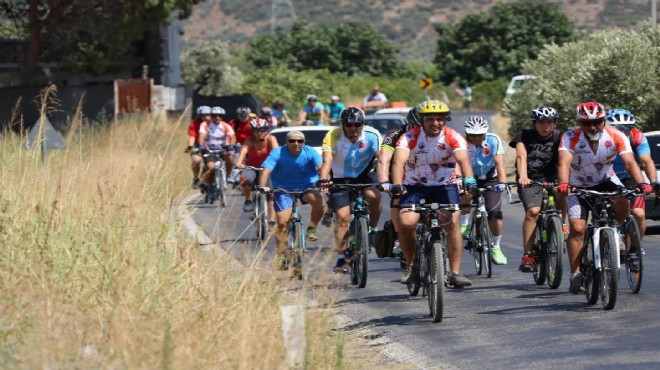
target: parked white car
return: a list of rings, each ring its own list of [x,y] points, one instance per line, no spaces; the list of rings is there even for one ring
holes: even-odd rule
[[[404,117],[406,117],[411,108],[412,107],[400,107],[398,108],[387,108],[381,109],[375,112],[374,115],[375,116],[383,114],[395,114],[400,115]]]
[[[283,127],[274,129],[269,133],[274,136],[275,136],[280,146],[284,146],[286,143],[286,135],[291,131],[301,131],[305,136],[305,144],[313,147],[320,155],[323,140],[327,132],[337,127],[338,126],[291,126],[287,127]]]
[[[528,81],[536,79],[536,76],[532,75],[517,75],[512,78],[507,88],[506,93],[507,96],[513,94],[523,86]]]

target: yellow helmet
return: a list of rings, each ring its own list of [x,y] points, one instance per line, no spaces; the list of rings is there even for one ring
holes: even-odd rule
[[[450,113],[450,110],[447,104],[441,101],[437,100],[429,100],[422,102],[419,106],[419,114],[422,115],[433,114],[446,113]]]

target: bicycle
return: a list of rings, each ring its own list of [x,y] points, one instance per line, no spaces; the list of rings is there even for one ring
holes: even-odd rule
[[[269,193],[282,192],[292,197],[292,212],[287,233],[287,243],[286,258],[287,268],[291,268],[295,277],[302,281],[302,264],[303,254],[307,251],[306,242],[306,232],[302,218],[299,209],[298,202],[302,194],[312,190],[316,190],[315,187],[300,191],[291,191],[280,188],[276,188],[269,191]]]
[[[587,225],[582,250],[580,254],[580,271],[584,279],[583,285],[585,289],[585,294],[588,304],[592,305],[597,303],[599,296],[603,307],[606,311],[615,307],[620,267],[619,241],[618,232],[619,226],[613,216],[613,201],[612,197],[622,195],[626,197],[637,196],[637,190],[620,189],[612,192],[602,192],[580,188],[573,188],[572,193],[582,199],[586,200],[591,212],[591,220]]]
[[[225,149],[205,149],[202,155],[205,159],[211,156],[214,156],[215,161],[214,175],[213,179],[214,179],[213,183],[209,189],[207,189],[205,196],[205,203],[214,203],[215,200],[219,200],[220,206],[225,208],[226,204],[227,184],[224,156],[225,154]]]
[[[553,191],[557,184],[556,182],[544,182],[532,181],[531,185],[543,187],[542,194],[541,208],[533,235],[533,242],[531,252],[534,260],[533,265],[533,276],[534,280],[537,285],[543,285],[546,281],[549,289],[558,289],[561,283],[563,272],[562,257],[566,252],[562,222],[562,217],[561,210],[557,208]]]
[[[370,251],[369,232],[369,210],[367,202],[362,193],[364,189],[378,185],[375,182],[371,184],[333,184],[329,188],[340,190],[344,190],[348,191],[351,202],[350,208],[352,217],[347,235],[348,241],[345,254],[350,267],[351,284],[356,285],[360,288],[364,288],[367,282],[368,266],[368,255]]]
[[[454,212],[459,210],[459,204],[446,204],[434,203],[426,204],[423,199],[421,204],[400,204],[398,208],[406,208],[408,212],[415,212],[420,213],[420,220],[417,226],[417,248],[413,265],[413,273],[411,282],[406,285],[411,296],[417,296],[421,287],[423,296],[427,296],[430,312],[433,322],[442,322],[444,307],[444,288],[449,287],[448,282],[450,272],[447,246],[447,236],[440,224],[439,211],[447,211]]]
[[[621,254],[620,259],[625,265],[626,273],[628,284],[633,294],[638,294],[641,288],[643,272],[643,259],[644,251],[641,245],[641,234],[636,220],[633,216],[629,214],[621,227],[621,235],[624,246],[623,250],[619,250]]]
[[[492,256],[490,251],[492,244],[492,235],[488,221],[488,215],[485,204],[485,192],[494,190],[493,186],[488,185],[484,187],[480,187],[476,189],[475,195],[477,195],[476,204],[465,205],[460,208],[470,208],[470,220],[473,220],[470,224],[468,233],[469,237],[466,241],[465,249],[467,249],[474,259],[476,274],[481,275],[484,269],[488,278],[492,277]]]
[[[257,174],[254,185],[252,184],[251,200],[254,207],[250,220],[256,223],[255,224],[257,229],[257,239],[261,242],[265,241],[269,234],[268,211],[267,195],[257,191],[256,179],[257,181],[259,174],[262,170],[261,168],[250,166],[246,166],[242,171],[247,170],[254,170]]]

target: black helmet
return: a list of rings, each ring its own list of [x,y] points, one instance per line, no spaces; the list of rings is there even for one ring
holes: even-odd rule
[[[419,115],[419,106],[414,106],[416,107],[411,108],[408,113],[406,119],[407,119],[407,123],[416,127],[416,126],[420,126],[422,125],[420,116]]]
[[[340,121],[342,124],[349,123],[363,123],[365,120],[365,116],[364,112],[360,109],[355,107],[348,107],[341,111],[340,116]]]
[[[559,115],[555,108],[545,106],[541,106],[533,110],[530,116],[531,120],[534,121],[545,119],[553,119],[557,120],[559,117]]]

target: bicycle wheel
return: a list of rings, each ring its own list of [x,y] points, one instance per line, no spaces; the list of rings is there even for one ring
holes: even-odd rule
[[[600,296],[602,305],[605,310],[609,310],[614,308],[616,301],[619,276],[619,267],[617,263],[618,252],[619,253],[616,242],[616,234],[612,228],[601,229],[600,242],[601,261],[600,280],[601,285],[600,290]]]
[[[364,288],[367,282],[368,254],[369,250],[368,231],[367,219],[363,216],[360,216],[357,221],[357,238],[355,248],[355,254],[353,255],[352,268],[355,272],[356,278],[356,283],[359,288]]]
[[[479,225],[479,221],[474,217],[471,219],[475,220],[470,228],[469,238],[467,242],[469,247],[470,254],[473,256],[475,269],[477,276],[482,274],[483,267],[482,263],[484,251],[480,244],[480,237],[479,233],[480,229]]]
[[[584,279],[585,296],[588,304],[593,305],[598,301],[600,285],[600,274],[596,271],[594,263],[593,244],[593,236],[589,230],[585,236],[585,243],[582,258],[582,268],[581,268]]]
[[[226,207],[226,176],[224,168],[220,168],[215,168],[215,173],[216,198],[218,200],[221,207]],[[221,162],[221,166],[224,166],[224,162]]]
[[[643,273],[643,255],[641,245],[641,241],[640,232],[636,221],[633,217],[629,215],[625,222],[624,246],[623,259],[625,266],[628,283],[632,293],[636,294],[640,291]]]
[[[547,230],[544,229],[543,223],[539,224],[537,223],[537,226],[534,232],[532,237],[534,238],[532,250],[534,256],[533,277],[534,280],[537,285],[542,285],[545,283],[547,275],[547,265],[545,261],[545,247],[543,239],[539,240],[539,236],[542,236],[545,232],[547,236]],[[543,222],[540,220],[536,221],[539,222]]]
[[[549,288],[556,289],[560,286],[563,272],[562,262],[563,246],[563,233],[561,219],[558,217],[549,217],[546,226],[547,238],[547,242],[544,249],[542,265],[543,265],[547,276],[547,283]]]
[[[269,230],[268,227],[268,212],[266,198],[263,194],[258,194],[254,202],[256,215],[257,227],[258,231],[257,236],[260,241],[264,241],[268,235]]]
[[[483,267],[488,278],[492,277],[492,256],[491,252],[492,244],[492,235],[489,228],[487,216],[487,212],[482,212],[481,215],[479,237],[479,241],[478,243],[480,246]]]
[[[444,304],[445,275],[444,252],[444,248],[442,243],[438,241],[433,241],[430,253],[429,277],[428,281],[429,285],[429,291],[428,298],[429,300],[430,314],[434,322],[438,322],[442,321]]]
[[[299,222],[292,222],[292,226],[290,227],[289,244],[289,265],[291,268],[294,276],[301,280],[302,278],[302,258],[303,250],[302,246],[304,236],[301,223]]]
[[[417,251],[415,255],[414,266],[416,267],[414,271],[419,272],[415,275],[412,275],[411,281],[407,284],[407,288],[409,292],[410,296],[417,296],[421,287],[421,283],[425,268],[422,261],[425,261],[424,254],[424,250],[428,235],[424,232],[421,232],[418,236]]]

